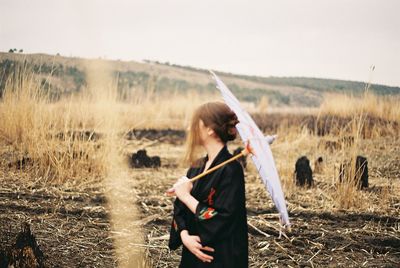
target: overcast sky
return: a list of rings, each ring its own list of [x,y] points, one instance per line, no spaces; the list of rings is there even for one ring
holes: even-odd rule
[[[114,0],[110,1],[90,0],[0,0],[0,51],[7,51],[11,48],[21,48],[28,53],[59,53],[66,56],[95,57],[105,57],[109,59],[136,60],[148,59],[244,74],[268,76],[302,76],[366,81],[370,77],[370,65],[376,65],[371,82],[396,86],[400,86],[400,0],[209,0]]]

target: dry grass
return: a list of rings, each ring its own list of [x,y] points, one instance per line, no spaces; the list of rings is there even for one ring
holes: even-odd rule
[[[366,192],[358,189],[358,182],[361,174],[361,170],[356,170],[355,160],[358,155],[366,156],[369,160],[373,153],[374,144],[379,145],[378,140],[382,133],[397,133],[400,116],[399,97],[379,97],[368,92],[368,87],[362,97],[342,95],[327,95],[318,112],[318,117],[327,116],[338,121],[342,118],[350,118],[348,124],[340,126],[323,137],[312,135],[310,130],[305,127],[301,128],[297,125],[279,127],[277,133],[280,138],[274,146],[274,153],[285,193],[289,199],[300,192],[313,192],[316,197],[312,199],[316,206],[324,210],[340,209],[378,212],[382,209],[387,209],[390,202],[396,191],[391,183],[385,183],[379,191]],[[325,170],[320,174],[316,174],[317,184],[317,189],[304,190],[295,186],[293,174],[295,160],[305,154],[312,164],[321,155],[325,161]],[[384,126],[388,129],[382,129],[381,125],[377,128],[369,129],[369,134],[365,135],[366,128],[365,124],[371,117],[390,122]],[[339,183],[339,166],[346,162],[350,164],[343,176],[343,181]],[[380,145],[381,151],[389,151],[392,142]],[[321,146],[327,141],[338,146],[338,148],[332,148]],[[369,142],[362,137],[367,136],[377,140]],[[380,181],[388,182],[388,178],[381,176]],[[286,164],[291,162],[293,166]]]
[[[124,121],[128,127],[134,128],[175,129],[186,129],[189,123],[193,110],[201,104],[212,100],[219,99],[219,96],[211,95],[201,95],[191,92],[186,95],[173,94],[166,96],[160,96],[148,94],[137,94],[131,103],[123,104]]]
[[[96,174],[100,173],[103,167],[94,157],[99,154],[94,143],[82,138],[76,138],[71,131],[75,129],[77,123],[71,120],[68,102],[62,104],[63,111],[62,115],[58,112],[59,108],[50,103],[48,96],[44,92],[33,77],[25,74],[20,76],[19,81],[9,81],[5,89],[3,98],[0,104],[0,114],[2,119],[0,122],[0,133],[2,140],[12,146],[14,150],[10,160],[15,161],[27,159],[33,164],[31,168],[36,176],[52,180],[63,180],[70,178],[87,177],[87,174],[92,173]]]
[[[389,210],[399,188],[394,182],[397,178],[393,175],[376,172],[384,163],[385,159],[376,159],[376,154],[380,151],[385,151],[389,152],[395,143],[395,139],[383,138],[375,141],[363,140],[359,142],[358,147],[353,146],[344,146],[342,149],[334,151],[319,146],[320,140],[330,140],[334,137],[327,137],[321,138],[311,134],[304,129],[296,134],[293,132],[285,136],[286,132],[278,133],[278,138],[271,148],[273,152],[287,202],[291,212],[306,209],[311,209],[314,211],[338,211],[342,210],[351,211],[381,213]],[[314,163],[318,157],[322,157],[324,161],[323,167],[321,171],[313,174],[315,183],[315,186],[311,188],[302,188],[295,185],[294,170],[296,160],[303,155],[307,156],[310,160],[311,167],[315,170]],[[353,162],[349,171],[345,174],[343,182],[339,183],[339,167],[341,163],[354,159],[358,155],[366,156],[369,162],[369,175],[370,189],[365,191],[360,191],[356,185],[355,181],[357,179],[355,167]],[[257,171],[250,168],[249,175],[257,177]],[[258,183],[258,191],[262,191],[263,185]]]
[[[112,235],[117,260],[120,267],[146,267],[146,261],[143,257],[143,250],[128,245],[140,243],[142,239],[140,228],[134,225],[137,216],[134,196],[126,187],[129,182],[129,178],[126,174],[128,168],[126,164],[123,152],[124,140],[121,135],[126,132],[116,89],[113,85],[113,80],[107,73],[107,66],[96,64],[87,68],[88,82],[87,88],[79,97],[75,96],[52,104],[49,98],[38,84],[34,77],[22,73],[17,80],[9,80],[0,105],[0,114],[2,119],[0,125],[1,141],[7,143],[12,149],[7,152],[11,162],[25,159],[23,167],[17,167],[31,174],[34,179],[48,185],[49,183],[82,184],[92,181],[102,181],[109,210]]]
[[[73,95],[56,102],[51,102],[49,96],[39,83],[36,76],[26,70],[17,75],[17,79],[9,80],[0,103],[0,140],[10,145],[14,148],[10,162],[21,161],[28,158],[32,164],[31,168],[35,175],[50,181],[58,182],[73,179],[82,180],[86,178],[94,177],[104,174],[107,168],[107,157],[109,149],[104,138],[110,128],[114,130],[113,135],[119,136],[118,142],[114,141],[113,146],[122,147],[123,135],[135,128],[174,129],[185,129],[188,124],[192,111],[200,104],[216,98],[216,96],[202,96],[192,93],[185,95],[159,96],[152,93],[146,94],[139,92],[133,96],[129,102],[119,101],[114,78],[107,74],[107,66],[102,66],[103,62],[99,61],[87,65],[88,85],[80,94]]]
[[[364,95],[359,99],[342,96],[341,99],[333,98],[328,102],[326,101],[321,107],[321,112],[323,113],[328,111],[334,107],[330,102],[340,103],[346,107],[336,111],[340,111],[353,118],[350,128],[351,138],[354,140],[348,146],[342,145],[340,164],[349,163],[348,168],[340,175],[343,175],[343,180],[336,183],[336,191],[334,197],[338,208],[344,209],[361,208],[368,204],[371,198],[359,191],[359,183],[363,171],[356,167],[356,157],[361,154],[362,138],[362,131],[364,127],[365,120],[367,116],[372,116],[390,121],[397,122],[400,117],[400,110],[393,100],[386,98],[380,98],[368,92],[368,87],[367,85]],[[389,196],[386,191],[379,197],[384,203]],[[345,136],[341,135],[340,139],[344,142]],[[330,112],[335,115],[335,110]]]
[[[398,96],[378,96],[371,93],[367,92],[360,97],[357,97],[349,95],[339,94],[330,94],[326,95],[324,100],[320,107],[320,115],[332,115],[342,117],[353,117],[354,115],[358,115],[362,113],[373,117],[394,122],[400,122],[400,105],[399,107],[400,99]]]

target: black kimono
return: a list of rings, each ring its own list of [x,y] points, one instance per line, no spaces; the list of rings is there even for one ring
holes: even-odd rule
[[[174,204],[174,212],[170,235],[169,245],[170,249],[177,249],[182,243],[180,236],[181,230],[187,230],[190,235],[195,235],[199,236],[203,246],[207,246],[214,248],[215,252],[204,251],[205,254],[213,256],[213,260],[211,263],[203,262],[194,255],[183,245],[182,256],[180,267],[188,268],[203,267],[227,267],[231,268],[236,267],[248,267],[248,245],[247,222],[245,203],[245,190],[243,170],[239,162],[233,161],[194,183],[191,195],[199,201],[195,215],[177,198]],[[211,165],[210,168],[232,157],[225,146],[218,154]],[[187,173],[187,177],[191,178],[203,172],[207,157],[200,168],[190,168]]]

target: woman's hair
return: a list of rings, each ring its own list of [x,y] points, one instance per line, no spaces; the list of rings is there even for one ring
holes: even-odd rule
[[[186,149],[185,162],[192,166],[196,165],[199,148],[201,144],[199,126],[200,120],[202,120],[205,126],[211,128],[217,136],[224,144],[236,138],[237,132],[235,126],[239,122],[235,113],[225,104],[221,102],[210,102],[202,105],[197,108],[192,116],[186,142]]]

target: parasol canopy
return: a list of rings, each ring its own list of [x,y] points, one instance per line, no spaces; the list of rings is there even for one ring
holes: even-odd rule
[[[249,143],[251,150],[251,157],[259,173],[261,178],[269,193],[280,215],[281,223],[285,226],[290,226],[286,205],[278,173],[276,168],[271,150],[269,146],[269,140],[266,139],[261,131],[247,112],[241,108],[239,101],[237,99],[223,82],[219,78],[214,72],[210,71],[213,76],[225,102],[238,117],[239,122],[236,127],[239,134],[244,143]]]

